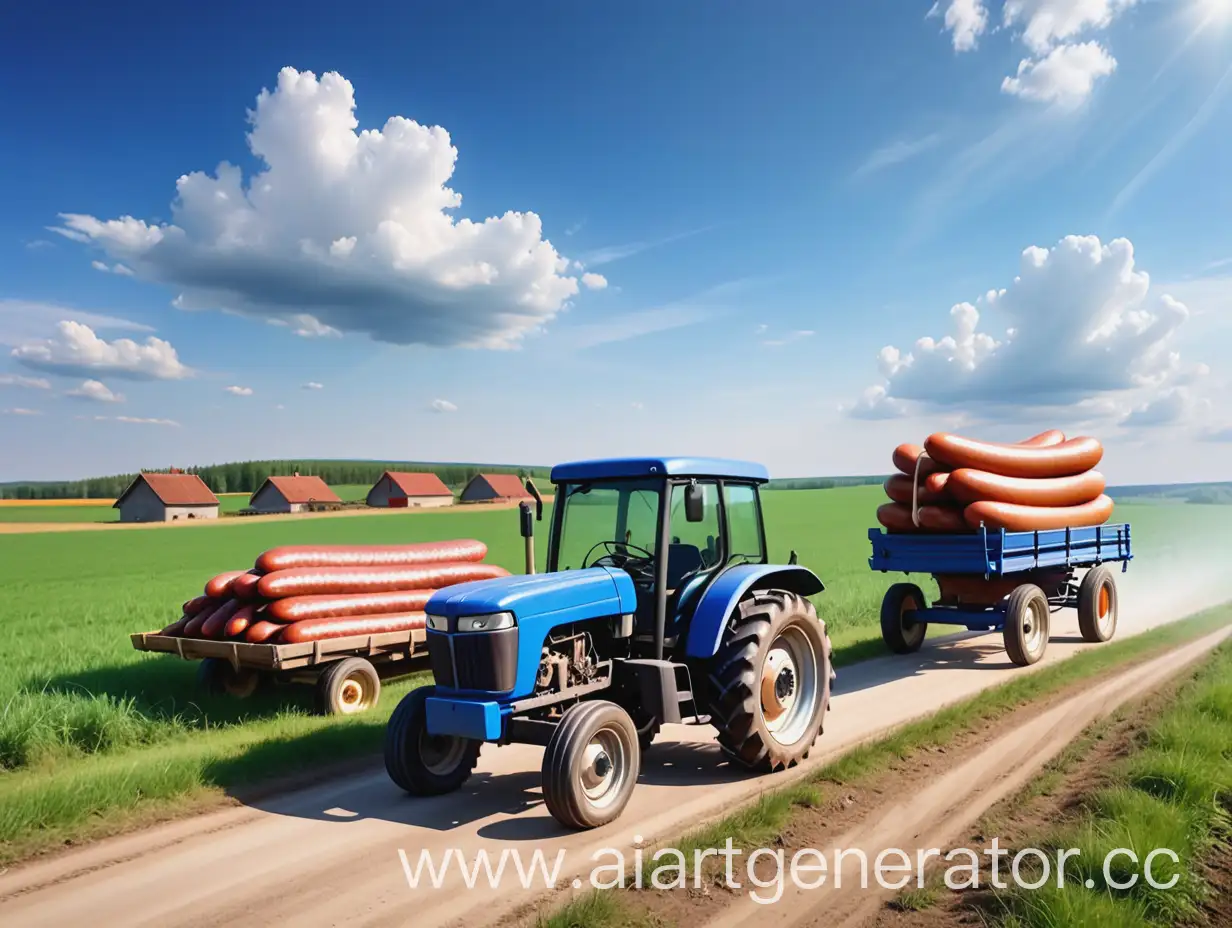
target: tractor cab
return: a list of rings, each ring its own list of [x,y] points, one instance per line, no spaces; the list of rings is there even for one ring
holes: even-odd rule
[[[769,477],[761,465],[721,460],[668,458],[591,461],[557,466],[550,475],[556,491],[547,560],[549,572],[611,567],[629,574],[636,592],[633,650],[653,658],[675,649],[689,613],[709,585],[729,566],[767,563],[764,527],[758,489]]]

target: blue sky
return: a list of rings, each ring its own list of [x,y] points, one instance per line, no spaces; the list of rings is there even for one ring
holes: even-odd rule
[[[1107,475],[1120,482],[1232,477],[1232,366],[1232,0],[945,0],[844,3],[401,4],[360,18],[327,4],[213,4],[208,15],[174,4],[9,13],[0,46],[0,408],[0,479],[54,478],[272,456],[533,462],[642,452],[715,454],[761,459],[778,476],[886,471],[892,446],[946,427],[1008,440],[1054,425],[1105,439]]]

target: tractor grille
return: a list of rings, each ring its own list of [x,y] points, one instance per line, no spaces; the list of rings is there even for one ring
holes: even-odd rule
[[[509,692],[515,688],[517,669],[518,628],[511,628],[488,632],[453,634],[428,633],[430,662],[437,686],[468,690],[478,690],[494,692]]]

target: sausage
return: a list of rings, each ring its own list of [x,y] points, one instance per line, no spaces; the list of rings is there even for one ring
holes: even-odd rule
[[[970,529],[964,520],[962,511],[950,507],[934,506],[920,506],[918,512],[920,520],[919,527],[913,522],[911,505],[894,502],[881,505],[877,511],[877,521],[891,533],[941,532],[948,533],[969,533]]]
[[[950,474],[947,470],[928,475],[924,482],[924,486],[930,493],[941,496],[946,499],[952,500],[947,491],[947,486]]]
[[[284,626],[279,641],[283,643],[299,643],[351,635],[367,635],[387,632],[423,629],[427,620],[423,612],[412,612],[367,616],[333,617],[307,620]]]
[[[199,637],[202,625],[213,613],[218,608],[224,603],[220,603],[216,606],[203,610],[196,615],[190,618],[183,628],[180,633],[182,637]]]
[[[481,541],[470,539],[429,542],[392,546],[305,545],[276,547],[265,552],[256,560],[256,568],[263,572],[312,567],[354,567],[405,566],[482,561],[487,553],[487,546]]]
[[[294,568],[272,572],[262,577],[258,586],[259,595],[269,599],[277,599],[289,596],[378,592],[401,590],[436,589],[464,582],[510,576],[509,572],[497,565],[480,563],[458,563],[420,566],[336,567]]]
[[[265,617],[272,621],[287,623],[319,618],[422,611],[435,590],[403,590],[365,594],[296,596],[275,600],[265,609]]]
[[[924,449],[917,445],[909,443],[904,443],[895,448],[892,455],[894,466],[902,473],[914,477],[916,473],[916,463]],[[919,466],[919,473],[922,478],[943,469],[938,462],[927,457]]]
[[[208,607],[211,608],[216,608],[219,602],[212,597],[201,595],[189,600],[183,604],[182,612],[189,617],[196,615]]]
[[[183,615],[181,618],[162,629],[159,634],[165,636],[177,636],[181,634],[184,628],[193,617],[188,615]]]
[[[1051,429],[1038,434],[1022,441],[1017,443],[1024,446],[1047,447],[1058,445],[1066,441],[1066,437],[1063,431],[1055,429]]]
[[[215,576],[206,583],[204,590],[206,596],[214,598],[221,598],[230,594],[231,585],[237,577],[244,575],[247,571],[228,571]]]
[[[230,599],[207,617],[198,630],[199,637],[211,639],[221,638],[227,623],[239,609],[241,605],[238,600]]]
[[[280,634],[286,626],[276,623],[262,620],[255,622],[249,626],[244,634],[244,640],[253,643],[266,643]]]
[[[256,607],[250,604],[241,606],[225,624],[221,637],[228,638],[237,638],[252,624]]]
[[[233,596],[243,602],[251,602],[258,599],[257,588],[261,575],[254,570],[243,574],[233,580],[231,586],[231,592]]]
[[[977,529],[981,524],[990,529],[1004,529],[1008,531],[1033,531],[1074,527],[1086,527],[1100,525],[1107,521],[1113,510],[1113,500],[1104,494],[1083,505],[1063,507],[1040,507],[993,501],[981,501],[973,503],[966,507],[964,514],[967,525]]]
[[[1040,447],[983,442],[940,431],[928,437],[924,446],[930,456],[951,468],[969,467],[1009,477],[1038,478],[1064,477],[1080,474],[1096,466],[1102,457],[1102,447],[1096,439],[1089,437],[1075,438],[1054,446]]]
[[[913,499],[913,481],[911,477],[905,474],[894,474],[883,483],[886,494],[891,500],[911,506]],[[943,474],[933,474],[928,477],[924,484],[920,488],[918,496],[918,504],[923,505],[945,502],[948,498],[943,492],[937,492],[930,489],[933,478],[947,476]]]
[[[983,500],[1041,507],[1064,507],[1080,505],[1093,501],[1103,493],[1107,482],[1101,473],[1092,470],[1075,476],[1033,479],[1029,478],[1005,477],[984,471],[961,467],[950,474],[947,483],[954,498],[965,505]]]

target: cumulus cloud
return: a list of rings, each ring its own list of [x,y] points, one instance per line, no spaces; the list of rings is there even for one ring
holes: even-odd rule
[[[1157,396],[1134,408],[1122,419],[1121,424],[1127,427],[1151,427],[1183,424],[1192,420],[1199,410],[1209,408],[1209,401],[1202,397],[1195,395],[1189,387],[1178,386],[1164,391]]]
[[[51,388],[50,382],[43,378],[33,378],[20,375],[10,374],[0,374],[0,386],[7,386],[31,389],[38,389],[47,390]]]
[[[1002,92],[1033,101],[1071,106],[1080,103],[1090,95],[1097,80],[1114,72],[1118,63],[1098,42],[1091,41],[1080,44],[1059,45],[1039,60],[1022,59],[1015,76],[1003,78]]]
[[[990,291],[974,303],[959,303],[950,310],[951,332],[940,338],[922,337],[908,350],[888,344],[877,356],[883,381],[866,391],[850,414],[867,418],[900,415],[913,411],[1071,407],[1123,395],[1140,395],[1178,386],[1185,378],[1200,375],[1201,368],[1184,369],[1172,343],[1174,334],[1189,316],[1187,308],[1169,295],[1151,291],[1149,276],[1135,265],[1133,246],[1126,238],[1103,243],[1095,236],[1068,236],[1051,249],[1032,247],[1022,252],[1019,274],[1007,289]],[[1163,407],[1151,415],[1163,416]]]
[[[579,290],[578,279],[568,274],[569,262],[544,238],[540,217],[532,212],[510,212],[478,221],[453,217],[462,197],[447,186],[458,156],[447,131],[395,115],[380,128],[358,131],[352,83],[333,71],[320,77],[284,67],[273,92],[263,89],[250,116],[249,149],[265,168],[245,181],[240,168],[223,162],[212,176],[199,171],[179,178],[170,224],[154,224],[128,216],[106,220],[83,214],[62,214],[61,235],[98,246],[142,277],[180,289],[178,305],[191,309],[217,308],[284,321],[300,334],[363,333],[390,343],[510,347],[554,318]]]
[[[458,409],[457,405],[447,400],[438,398],[433,400],[430,407],[437,412],[442,413],[455,413]]]
[[[253,389],[249,387],[235,385],[224,387],[226,393],[236,396],[247,397],[253,395]]]
[[[1138,0],[1005,0],[1002,15],[1006,27],[1021,27],[1022,41],[1037,55],[1047,54],[1057,43],[1071,39],[1088,30],[1105,30],[1121,12],[1135,5]]]
[[[67,396],[96,402],[111,403],[122,403],[125,399],[123,394],[116,393],[100,381],[92,379],[87,379],[77,388],[66,392]]]
[[[105,262],[97,260],[91,261],[91,266],[95,269],[105,273],[111,273],[123,276],[133,276],[133,271],[126,266],[120,263],[109,265]]]
[[[318,382],[308,382],[302,385],[302,389],[311,390],[319,390],[323,389],[324,385]]]
[[[153,336],[148,337],[142,345],[126,337],[109,342],[101,338],[87,325],[74,321],[60,321],[56,337],[23,343],[11,352],[13,358],[27,367],[71,375],[103,373],[118,377],[139,380],[175,380],[190,376],[193,372],[179,360],[176,350],[169,342]]]
[[[588,289],[595,290],[600,290],[606,288],[608,284],[607,278],[600,274],[591,272],[582,274],[581,281]]]
[[[981,0],[951,0],[943,15],[944,28],[951,33],[954,50],[961,52],[975,48],[979,36],[983,34],[987,26],[988,14]],[[942,15],[940,2],[934,4],[928,15],[933,16]]]

